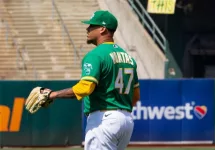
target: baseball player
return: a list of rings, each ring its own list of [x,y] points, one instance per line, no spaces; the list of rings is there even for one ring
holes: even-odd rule
[[[75,98],[84,101],[84,112],[87,117],[87,122],[85,140],[85,150],[124,150],[127,146],[130,140],[133,130],[133,120],[131,115],[132,107],[140,98],[139,86],[137,72],[137,65],[134,59],[124,50],[118,45],[114,43],[113,37],[118,25],[117,19],[109,12],[100,10],[94,13],[90,19],[86,21],[82,21],[82,23],[90,25],[87,28],[87,43],[96,45],[96,48],[95,48],[86,54],[82,61],[82,76],[79,82],[71,88],[58,91],[53,91],[49,89],[43,89],[42,93],[46,93],[47,99],[52,101],[58,98]],[[47,106],[50,102],[42,104]]]

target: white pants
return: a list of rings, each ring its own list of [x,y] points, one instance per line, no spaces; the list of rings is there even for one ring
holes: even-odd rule
[[[134,123],[132,118],[131,113],[121,110],[110,110],[112,111],[100,112],[102,111],[97,111],[90,114],[87,119],[86,133],[85,138],[85,150],[124,150],[127,146],[130,140],[133,130]]]

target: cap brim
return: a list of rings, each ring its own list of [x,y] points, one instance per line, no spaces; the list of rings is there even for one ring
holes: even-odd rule
[[[95,23],[89,20],[85,20],[80,22],[83,22],[81,23],[92,25],[94,25],[103,26],[97,23]]]
[[[87,24],[91,24],[90,20],[85,20],[81,21],[82,23]]]

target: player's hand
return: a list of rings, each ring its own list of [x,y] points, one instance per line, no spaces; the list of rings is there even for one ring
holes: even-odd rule
[[[46,88],[40,87],[35,87],[31,92],[28,97],[26,101],[25,106],[28,111],[33,114],[33,113],[37,112],[40,108],[41,107],[46,107],[52,102],[54,101],[50,99],[49,98],[50,93],[51,95],[52,90]]]
[[[46,108],[53,102],[53,99],[50,99],[50,95],[52,91],[51,89],[45,88],[43,89],[41,89],[41,93],[51,92],[49,94],[49,96],[46,102],[40,105],[43,107]]]

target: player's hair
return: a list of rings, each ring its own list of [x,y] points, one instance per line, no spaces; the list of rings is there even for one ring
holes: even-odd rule
[[[114,34],[116,30],[112,29],[108,29],[107,27],[107,30],[112,34]]]

